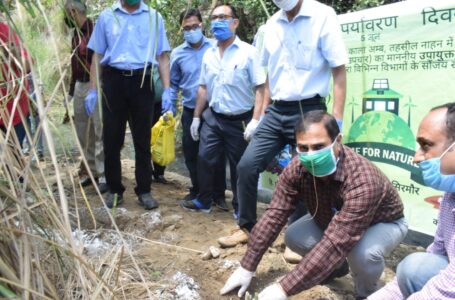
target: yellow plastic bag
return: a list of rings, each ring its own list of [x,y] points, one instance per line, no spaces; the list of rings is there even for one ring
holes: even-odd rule
[[[167,113],[168,121],[164,120],[163,116],[161,116],[158,122],[153,126],[151,136],[151,148],[152,158],[153,162],[161,166],[165,166],[171,163],[175,158],[175,137],[174,133],[175,129],[175,119],[171,113]]]

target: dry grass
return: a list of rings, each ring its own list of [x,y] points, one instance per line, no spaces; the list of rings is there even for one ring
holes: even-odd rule
[[[1,60],[8,67],[17,66],[23,69],[7,79],[1,79],[1,83],[7,86],[6,92],[0,102],[12,101],[16,107],[19,102],[19,91],[25,89],[26,72],[24,67],[27,63],[31,65],[31,77],[36,86],[45,81],[45,87],[36,91],[36,109],[41,121],[37,130],[41,129],[48,153],[48,163],[45,169],[22,155],[10,116],[4,108],[0,108],[0,118],[5,121],[6,132],[0,132],[0,296],[39,299],[105,299],[122,298],[127,299],[152,297],[152,290],[158,285],[150,281],[148,275],[150,271],[145,256],[134,253],[117,227],[110,210],[107,211],[118,240],[118,246],[113,248],[101,258],[94,259],[85,255],[83,245],[79,245],[73,233],[80,223],[77,215],[75,223],[70,217],[72,208],[85,206],[91,211],[89,201],[79,199],[75,194],[85,196],[75,177],[67,166],[76,159],[63,149],[63,156],[56,151],[63,144],[57,125],[52,122],[49,111],[51,107],[62,106],[62,95],[66,95],[65,81],[67,68],[64,62],[68,57],[62,50],[67,40],[63,35],[60,24],[61,20],[58,6],[53,13],[43,7],[40,1],[35,1],[35,18],[31,18],[30,14],[17,2],[18,9],[13,14],[14,25],[8,20],[9,25],[19,30],[27,48],[31,48],[38,60],[20,61],[13,55],[10,45],[3,45],[0,52]],[[42,29],[41,34],[35,36],[26,34],[29,25],[39,23]],[[74,124],[71,123],[73,136],[69,137],[82,154],[81,147],[76,138]],[[36,143],[36,138],[27,130],[27,137]],[[37,152],[32,144],[31,157]],[[23,115],[22,122],[27,122]]]

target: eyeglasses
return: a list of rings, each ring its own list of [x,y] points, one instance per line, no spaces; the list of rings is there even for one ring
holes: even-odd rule
[[[193,31],[201,27],[201,23],[197,24],[194,24],[196,25],[182,27],[183,31]]]
[[[211,21],[219,20],[223,21],[233,17],[232,15],[220,14],[218,15],[211,15],[210,18]]]

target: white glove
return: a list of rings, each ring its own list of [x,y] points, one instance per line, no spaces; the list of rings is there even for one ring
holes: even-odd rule
[[[198,118],[194,117],[190,128],[191,135],[194,141],[198,141],[199,139],[199,132],[200,122],[200,118]]]
[[[254,275],[254,272],[251,272],[247,270],[240,266],[229,278],[224,286],[220,291],[220,294],[223,295],[229,292],[238,287],[240,287],[239,291],[238,292],[238,297],[242,297],[246,291]]]
[[[251,119],[251,121],[250,121],[245,129],[244,134],[244,138],[246,141],[250,141],[252,137],[255,132],[257,127],[258,127],[259,121],[255,119]]]
[[[288,299],[286,294],[278,282],[274,284],[269,286],[259,293],[258,298],[260,300],[284,300]]]

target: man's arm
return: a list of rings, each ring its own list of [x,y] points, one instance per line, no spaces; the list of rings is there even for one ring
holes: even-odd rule
[[[262,107],[263,106],[264,94],[265,85],[263,84],[256,87],[255,96],[255,102],[253,115],[253,119],[258,120],[259,120],[263,112]]]
[[[333,110],[333,115],[338,121],[343,119],[344,108],[346,95],[346,70],[344,65],[333,68],[332,67],[333,85],[333,93],[334,97]]]
[[[263,116],[265,113],[265,111],[270,104],[271,103],[270,94],[270,89],[268,75],[267,77],[264,88],[263,99],[262,103],[261,112],[260,116]]]
[[[90,89],[94,89],[96,90],[99,85],[99,81],[101,77],[101,73],[100,60],[101,62],[103,56],[100,54],[94,53],[92,58],[92,62],[90,68]]]
[[[158,56],[156,58],[159,64],[158,67],[159,72],[161,81],[162,83],[163,89],[166,89],[170,87],[170,62],[168,54],[168,52],[163,52]]]
[[[277,237],[281,230],[285,225],[290,214],[295,210],[296,204],[301,195],[301,191],[300,187],[301,177],[300,171],[301,167],[300,161],[297,158],[292,160],[290,164],[283,171],[278,180],[271,202],[266,211],[259,221],[254,227],[249,238],[247,251],[241,261],[241,266],[248,271],[254,272],[264,253]]]
[[[170,86],[171,90],[170,97],[174,105],[176,104],[178,96],[178,92],[180,88],[180,84],[181,78],[182,77],[180,67],[176,60],[175,50],[171,53],[170,64]]]
[[[207,97],[207,86],[205,85],[200,85],[198,89],[197,96],[196,106],[195,108],[193,117],[196,118],[200,118],[203,111],[207,105],[208,100]]]

